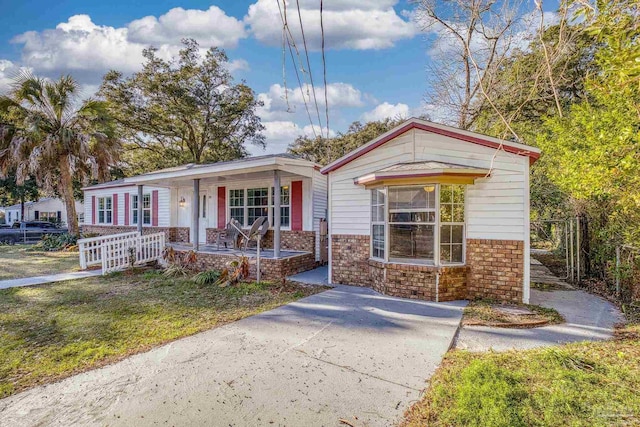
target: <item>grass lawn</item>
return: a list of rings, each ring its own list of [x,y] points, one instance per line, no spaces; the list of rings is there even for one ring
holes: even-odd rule
[[[472,353],[464,351],[450,352],[432,379],[430,387],[421,401],[406,412],[403,426],[590,426],[623,426],[640,425],[640,342],[637,334],[634,339],[624,339],[604,342],[571,344],[552,348],[502,353]]]
[[[249,283],[223,288],[212,285],[197,285],[188,279],[170,279],[155,271],[143,273],[125,273],[46,285],[0,290],[0,399],[35,385],[50,382],[83,371],[107,364],[166,342],[249,316],[324,290],[322,287],[306,287],[294,284],[261,284]]]
[[[28,277],[59,273],[79,270],[79,256],[77,252],[51,252],[29,251],[30,245],[22,245],[4,246],[0,245],[0,280],[3,280]]]

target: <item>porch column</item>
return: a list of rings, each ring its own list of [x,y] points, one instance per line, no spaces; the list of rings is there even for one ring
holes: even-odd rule
[[[199,212],[200,208],[199,203],[199,193],[200,179],[194,179],[193,182],[192,214],[192,224],[191,229],[192,243],[196,251],[200,250],[199,249]]]
[[[137,185],[137,198],[138,202],[137,207],[137,231],[141,234],[142,234],[143,228],[143,185]]]
[[[274,170],[274,220],[273,228],[274,232],[273,242],[274,254],[274,258],[280,258],[280,244],[281,210],[280,208],[281,204],[281,195],[280,176],[278,170]]]

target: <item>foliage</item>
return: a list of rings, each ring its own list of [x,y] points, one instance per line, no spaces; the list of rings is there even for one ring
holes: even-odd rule
[[[176,251],[173,247],[166,247],[163,252],[163,259],[168,264],[163,273],[167,277],[184,277],[192,275],[196,267],[197,257],[197,253],[192,250],[185,252]]]
[[[260,132],[264,129],[254,111],[260,104],[254,93],[244,82],[236,84],[228,70],[228,58],[222,49],[211,48],[202,56],[197,42],[187,39],[177,58],[167,61],[159,58],[154,47],[143,51],[145,62],[141,71],[128,77],[117,71],[111,71],[105,76],[99,93],[107,102],[127,142],[124,156],[128,173],[133,174],[191,162],[200,163],[235,159],[247,154],[244,144],[249,142],[264,147],[264,138]]]
[[[219,279],[221,275],[220,271],[216,270],[206,270],[208,271],[203,271],[195,275],[192,279],[195,283],[201,286],[215,284]]]
[[[35,77],[27,73],[17,77],[8,96],[0,96],[0,177],[4,178],[15,169],[16,185],[22,185],[32,176],[45,192],[60,194],[66,205],[68,226],[71,234],[78,234],[78,228],[73,187],[74,180],[86,181],[91,178],[105,181],[109,176],[109,167],[117,161],[120,148],[120,144],[104,102],[90,99],[80,103],[78,98],[80,90],[79,84],[70,76],[63,76],[54,81]]]
[[[640,386],[640,342],[631,340],[572,344],[553,348],[497,353],[474,353],[455,351],[448,354],[440,368],[431,379],[429,388],[422,400],[407,412],[403,426],[506,426],[590,426],[635,425],[640,421],[640,402],[637,398],[637,391]]]
[[[24,180],[22,184],[18,185],[15,173],[15,169],[14,169],[7,172],[4,179],[0,179],[0,206],[7,206],[24,203],[24,202],[38,199],[40,194],[36,181],[30,177]]]
[[[160,274],[135,271],[131,274],[120,274],[35,286],[0,290],[0,391],[1,398],[39,384],[53,382],[65,377],[112,363],[136,353],[140,353],[167,342],[203,331],[259,313],[324,290],[322,287],[306,287],[293,284],[283,287],[278,284],[262,283],[243,283],[227,288],[212,286],[194,286],[192,280],[167,278]]]
[[[315,138],[304,136],[298,137],[295,142],[289,146],[288,151],[293,154],[322,165],[325,165],[335,160],[395,127],[403,121],[402,119],[389,119],[371,122],[364,124],[358,121],[352,123],[345,133],[339,133],[336,137],[330,138]]]
[[[225,287],[239,283],[249,276],[249,258],[243,255],[236,260],[230,261],[227,266],[220,273],[219,279],[216,282],[216,286]]]
[[[54,251],[77,251],[77,246],[78,236],[70,233],[63,233],[61,234],[50,234],[44,235],[40,241],[33,245],[32,250],[37,251],[53,252]]]

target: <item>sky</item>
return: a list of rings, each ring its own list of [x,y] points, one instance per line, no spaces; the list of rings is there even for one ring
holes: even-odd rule
[[[297,135],[334,134],[346,130],[351,122],[437,114],[433,107],[423,104],[429,80],[426,70],[435,34],[423,32],[415,19],[414,3],[404,0],[325,0],[323,11],[329,127],[326,128],[319,6],[320,0],[298,0],[308,48],[320,119],[306,84],[300,89],[288,51],[283,73],[282,44],[282,23],[277,0],[226,0],[185,2],[162,0],[133,1],[21,0],[0,0],[2,15],[0,19],[0,93],[7,90],[12,78],[23,67],[37,75],[53,78],[69,73],[83,85],[83,94],[90,96],[96,91],[105,73],[111,68],[129,74],[141,69],[142,49],[149,46],[158,47],[160,55],[169,58],[180,49],[180,40],[187,37],[196,39],[202,48],[217,46],[225,49],[230,59],[229,67],[236,81],[245,80],[264,104],[257,112],[265,126],[266,148],[248,147],[253,155],[284,152]],[[296,1],[288,0],[287,7],[289,27],[305,62]],[[312,119],[308,118],[304,100],[310,108]],[[308,85],[309,73],[301,75]]]

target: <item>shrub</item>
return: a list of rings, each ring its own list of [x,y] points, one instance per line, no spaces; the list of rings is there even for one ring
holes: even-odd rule
[[[46,251],[73,251],[77,250],[77,244],[78,236],[73,234],[66,233],[62,234],[52,234],[44,235],[41,240],[32,247],[33,250]]]
[[[207,270],[209,271],[204,271],[197,274],[193,277],[193,281],[197,284],[202,286],[203,285],[208,285],[215,284],[219,280],[220,276],[220,272],[216,270]]]

